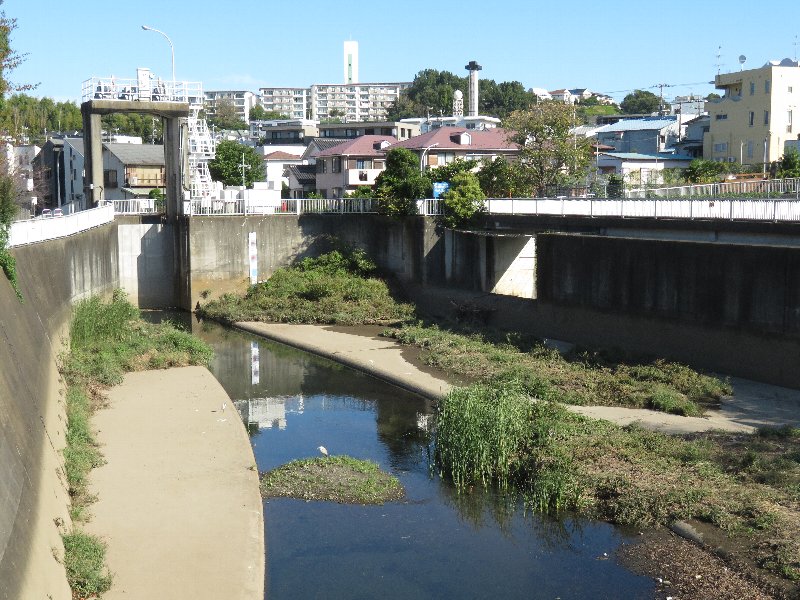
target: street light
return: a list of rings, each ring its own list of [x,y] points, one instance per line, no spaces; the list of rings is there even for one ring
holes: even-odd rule
[[[171,48],[172,66],[172,91],[171,96],[174,101],[176,83],[175,74],[175,65],[174,46],[170,38],[164,32],[154,28],[145,25],[141,25],[142,29],[148,31],[153,31],[158,33],[164,36],[167,40]]]
[[[420,173],[424,172],[424,166],[425,156],[428,151],[432,148],[436,147],[440,144],[439,143],[436,143],[424,148],[421,155],[420,160]]]

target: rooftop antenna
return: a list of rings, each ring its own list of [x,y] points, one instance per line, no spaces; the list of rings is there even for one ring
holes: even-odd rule
[[[738,59],[740,64],[740,71],[744,70],[743,69],[743,67],[746,61],[746,56],[744,55],[740,55]]]
[[[720,73],[721,67],[721,51],[722,45],[718,46],[718,50],[716,56],[717,61],[716,63],[717,71],[717,75],[721,74]]]
[[[793,47],[794,45],[794,59],[796,63],[797,61],[797,51],[798,41],[798,37],[796,34],[794,37]]]

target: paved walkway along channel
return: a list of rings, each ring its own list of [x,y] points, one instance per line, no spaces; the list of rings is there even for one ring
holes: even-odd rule
[[[109,390],[109,407],[98,411],[93,420],[106,464],[92,471],[92,490],[99,498],[90,508],[93,515],[86,528],[108,543],[107,562],[115,577],[112,589],[103,596],[106,600],[164,598],[259,600],[264,597],[264,536],[263,513],[253,452],[245,429],[226,392],[207,369],[198,366],[163,370],[128,373],[123,384]]]
[[[378,337],[379,328],[353,328],[352,334],[342,327],[251,322],[241,322],[235,327],[329,358],[430,398],[437,398],[447,393],[451,387],[443,374],[433,375],[430,369],[424,371],[404,357],[404,347],[392,339]],[[607,419],[622,425],[638,421],[642,426],[667,433],[688,433],[718,429],[730,431],[752,432],[758,426],[800,425],[800,391],[740,379],[731,378],[735,396],[724,401],[721,410],[711,410],[703,417],[685,417],[644,409],[597,406],[570,406],[569,409],[591,417]]]

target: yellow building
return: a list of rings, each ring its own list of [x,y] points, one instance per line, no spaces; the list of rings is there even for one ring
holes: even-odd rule
[[[793,123],[800,107],[800,65],[796,61],[785,59],[781,61],[771,61],[760,68],[716,75],[714,86],[724,92],[722,98],[706,102],[706,109],[710,116],[710,129],[704,138],[704,158],[718,161],[737,162],[750,165],[768,163],[778,159],[784,154],[784,145],[787,140],[797,140],[800,128]]]

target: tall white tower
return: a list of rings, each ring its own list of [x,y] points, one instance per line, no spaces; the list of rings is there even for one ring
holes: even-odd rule
[[[474,60],[468,63],[465,67],[469,72],[469,83],[468,116],[478,116],[479,83],[478,76],[478,71],[483,68]]]
[[[344,41],[344,65],[344,84],[358,84],[358,41]]]

